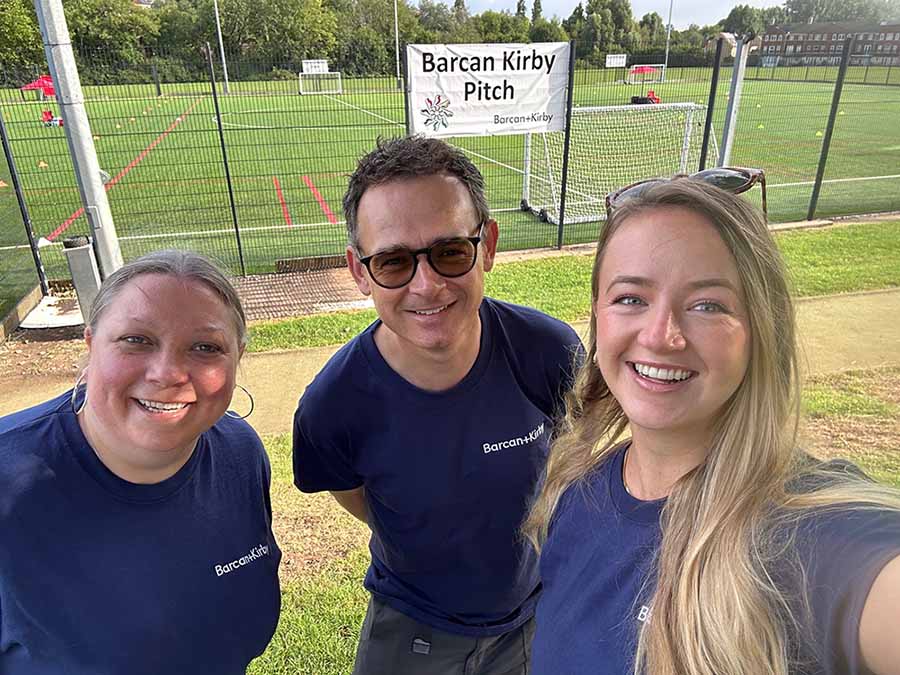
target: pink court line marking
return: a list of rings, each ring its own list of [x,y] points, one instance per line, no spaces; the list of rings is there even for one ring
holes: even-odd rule
[[[281,186],[278,180],[277,176],[272,176],[273,183],[275,188],[278,199],[279,200],[285,222],[289,226],[293,226],[290,214],[284,198]]]
[[[330,209],[326,201],[317,189],[309,176],[303,174],[302,180],[312,193],[330,224],[336,224],[338,220]]]
[[[149,154],[170,132],[176,128],[199,103],[203,97],[199,97],[180,115],[176,118],[174,122],[152,142],[120,172],[104,186],[106,191],[110,190]],[[48,241],[53,241],[84,213],[84,208],[82,207],[77,210],[47,237]]]

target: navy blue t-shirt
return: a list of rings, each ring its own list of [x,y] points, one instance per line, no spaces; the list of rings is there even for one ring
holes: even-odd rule
[[[268,461],[257,434],[244,422],[225,417],[202,435],[190,459],[175,475],[157,484],[134,484],[117,477],[101,463],[83,436],[66,394],[44,404],[0,419],[0,673],[6,675],[192,675],[202,673],[243,675],[249,662],[264,651],[276,627],[281,602],[277,572],[281,554],[272,535]]]
[[[539,562],[544,588],[537,607],[531,671],[536,675],[621,675],[632,672],[640,623],[653,619],[649,604],[653,589],[651,570],[660,540],[659,516],[665,501],[639,501],[625,491],[622,479],[623,447],[583,480],[569,488],[561,499]],[[811,616],[796,602],[794,615],[806,618],[803,638],[792,637],[796,662],[804,665],[793,672],[809,675],[839,675],[864,673],[858,646],[859,621],[868,591],[883,566],[900,554],[900,513],[887,511],[841,509],[810,515],[797,526],[794,553],[807,572],[805,588],[790,564],[775,572],[774,581],[789,598],[808,598]]]
[[[482,326],[480,352],[468,375],[452,389],[436,393],[416,388],[390,368],[373,341],[378,321],[337,352],[303,394],[294,421],[294,472],[296,485],[305,492],[350,490],[364,485],[369,511],[372,562],[364,583],[371,592],[398,611],[441,630],[473,636],[502,634],[531,618],[539,585],[536,556],[518,534],[545,459],[554,419],[563,410],[562,395],[571,383],[573,359],[582,347],[572,328],[535,310],[486,299],[479,310]]]

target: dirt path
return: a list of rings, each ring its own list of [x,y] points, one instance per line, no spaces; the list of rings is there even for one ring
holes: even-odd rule
[[[804,299],[797,302],[804,371],[810,375],[887,365],[900,365],[900,288],[883,291]],[[256,402],[256,409],[249,420],[260,434],[284,433],[290,431],[293,412],[301,392],[338,347],[326,347],[290,351],[248,354],[243,360],[238,380],[252,392]],[[39,368],[4,359],[4,372],[0,372],[0,416],[32,405],[56,395],[71,386],[75,371],[74,364],[79,351],[77,343],[71,343],[66,347],[55,347],[71,352],[69,368],[57,368],[49,374],[38,374]],[[244,395],[237,393],[233,405],[238,412],[246,409]],[[586,322],[579,322],[574,326],[583,336],[586,331]]]

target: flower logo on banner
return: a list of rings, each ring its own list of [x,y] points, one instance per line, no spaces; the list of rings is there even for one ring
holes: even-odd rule
[[[453,116],[453,112],[449,109],[450,103],[449,99],[445,99],[439,94],[434,100],[426,98],[427,107],[421,110],[426,120],[425,124],[432,127],[434,131],[438,131],[442,127],[448,127],[448,118]]]

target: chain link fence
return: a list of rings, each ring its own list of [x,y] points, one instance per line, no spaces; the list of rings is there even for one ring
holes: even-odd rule
[[[186,247],[212,256],[236,274],[275,273],[340,264],[346,242],[341,203],[349,172],[379,137],[401,136],[406,130],[405,96],[394,76],[301,78],[302,63],[264,63],[229,56],[227,89],[217,57],[211,74],[200,46],[193,57],[152,56],[142,63],[117,64],[96,53],[78,54],[87,110],[124,258],[163,247]],[[724,54],[717,90],[710,96],[715,63],[712,50],[704,56],[656,53],[629,56],[625,68],[607,68],[576,62],[569,185],[561,183],[561,140],[551,135],[450,138],[469,155],[485,176],[489,201],[501,228],[501,249],[525,249],[596,240],[606,191],[643,178],[697,170],[709,103],[713,103],[707,166],[716,164],[728,104],[732,56]],[[743,84],[731,164],[765,169],[768,178],[770,218],[776,222],[806,218],[820,164],[839,67],[763,67],[750,61]],[[829,216],[900,210],[900,68],[847,70],[815,216]],[[11,72],[1,69],[0,102],[44,265],[50,278],[67,278],[60,242],[68,236],[88,233],[56,100],[22,88],[48,71]],[[0,276],[25,286],[35,283],[34,267],[10,188],[0,188]],[[565,190],[573,210],[560,231],[551,206]],[[631,100],[658,100],[659,104],[633,105]]]

